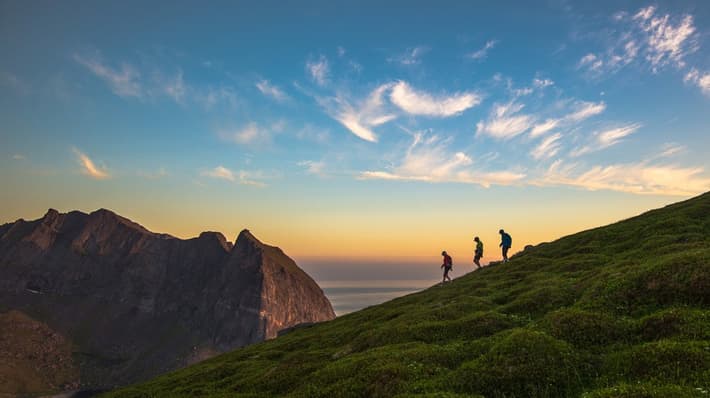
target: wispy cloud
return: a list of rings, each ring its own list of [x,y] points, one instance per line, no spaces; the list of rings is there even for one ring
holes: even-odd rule
[[[573,150],[570,155],[574,157],[579,156],[606,148],[617,144],[624,138],[632,134],[641,127],[641,123],[634,123],[597,132],[593,134],[592,142],[582,147]]]
[[[304,167],[307,173],[323,177],[326,175],[325,170],[326,165],[324,161],[317,161],[307,160],[305,161],[297,162],[298,166]]]
[[[670,165],[652,164],[648,162],[643,162],[602,166],[594,166],[582,172],[574,172],[578,168],[574,165],[566,165],[559,159],[552,164],[543,178],[535,183],[541,185],[567,185],[580,187],[591,190],[611,190],[639,194],[676,195],[689,196],[705,192],[710,189],[710,181],[702,168],[692,168]]]
[[[213,169],[202,172],[201,175],[208,177],[214,178],[221,179],[234,182],[236,179],[234,173],[229,169],[225,167],[220,165]]]
[[[471,53],[467,54],[467,58],[475,60],[481,60],[486,58],[489,50],[493,49],[497,44],[499,40],[488,40],[483,47],[478,50]]]
[[[209,170],[203,171],[200,175],[207,177],[226,180],[227,181],[238,183],[244,185],[248,185],[260,187],[264,187],[267,185],[262,182],[257,180],[259,173],[256,173],[242,170],[235,172],[221,165]]]
[[[555,133],[543,139],[538,146],[535,147],[531,152],[531,156],[536,160],[553,158],[551,157],[555,156],[559,152],[560,148],[560,144],[559,140],[563,137],[560,133]]]
[[[662,151],[658,156],[659,158],[671,157],[676,155],[686,150],[685,146],[675,143],[666,143],[661,147]]]
[[[20,154],[14,154],[12,157],[12,159],[17,160],[24,160],[27,158],[24,155]]]
[[[647,45],[647,51],[646,58],[650,63],[655,71],[659,68],[671,63],[679,67],[685,67],[684,57],[698,49],[694,34],[696,30],[693,23],[693,16],[685,15],[674,25],[670,14],[658,15],[654,6],[650,6],[640,10],[632,19],[637,22],[642,30],[647,33],[646,41]]]
[[[317,127],[311,124],[306,124],[301,128],[297,130],[295,134],[296,138],[302,140],[306,140],[322,144],[326,142],[330,139],[330,131],[327,129]]]
[[[476,126],[476,134],[484,134],[499,139],[509,139],[521,134],[533,126],[534,118],[529,115],[519,113],[525,105],[513,102],[505,104],[495,104],[487,120],[478,122]]]
[[[402,157],[398,165],[389,170],[372,170],[361,172],[359,179],[376,179],[433,182],[453,182],[477,184],[487,187],[492,184],[507,185],[520,181],[526,175],[508,171],[484,172],[468,170],[468,166],[473,165],[473,160],[462,151],[451,151],[449,147],[451,143],[451,139],[442,139],[436,135],[431,135],[421,132],[415,132],[413,136],[413,140]]]
[[[578,67],[585,70],[592,76],[599,77],[609,73],[614,73],[635,62],[648,67],[655,73],[669,65],[682,70],[686,65],[686,57],[698,50],[697,30],[691,15],[675,16],[665,13],[660,13],[655,6],[649,6],[639,10],[634,14],[623,12],[614,14],[613,19],[619,26],[611,36],[612,45],[600,52],[587,54],[580,59]]]
[[[577,101],[573,106],[573,112],[567,115],[565,119],[569,121],[578,122],[599,114],[605,111],[607,105],[602,101],[597,103],[593,102],[581,101]]]
[[[384,96],[386,92],[392,85],[390,84],[382,84],[373,90],[366,99],[354,106],[344,95],[339,94],[332,98],[317,98],[318,102],[323,106],[328,114],[361,139],[372,142],[377,142],[378,138],[372,128],[386,123],[396,118],[395,114],[388,112],[385,108]]]
[[[231,87],[223,85],[216,87],[208,87],[205,89],[195,92],[192,99],[206,109],[211,109],[220,104],[224,104],[233,108],[237,106],[238,98],[236,93]]]
[[[530,137],[534,138],[543,135],[548,132],[556,128],[560,124],[561,120],[559,119],[546,119],[545,121],[534,125],[530,132]]]
[[[314,82],[321,86],[325,86],[329,82],[330,69],[328,59],[324,55],[320,55],[317,60],[313,60],[307,61],[306,66],[306,70]]]
[[[183,73],[180,69],[173,78],[169,79],[163,83],[162,87],[165,94],[171,98],[176,102],[180,104],[184,104],[185,97],[187,92],[187,89],[183,77]]]
[[[113,67],[102,60],[98,54],[88,55],[75,54],[73,58],[79,64],[83,66],[106,83],[113,93],[123,98],[136,98],[142,100],[152,100],[168,98],[181,105],[198,104],[209,110],[221,103],[234,107],[238,100],[233,88],[225,85],[213,86],[202,86],[190,84],[186,81],[184,72],[179,67],[175,73],[166,73],[154,65],[149,73],[142,73],[138,68],[127,62],[122,62],[120,67]]]
[[[409,114],[435,117],[446,117],[455,116],[477,105],[481,102],[481,96],[473,92],[465,92],[436,96],[422,91],[416,90],[407,83],[403,81],[398,81],[392,88],[390,95],[390,101],[401,109]]]
[[[710,72],[699,72],[696,68],[692,68],[684,77],[684,82],[693,84],[700,88],[704,95],[710,96]]]
[[[533,81],[533,86],[537,88],[543,88],[547,87],[552,86],[555,84],[553,80],[549,79],[544,79],[534,78]]]
[[[419,46],[417,47],[409,48],[403,53],[399,55],[388,58],[387,61],[393,63],[398,63],[405,66],[416,65],[421,63],[421,58],[425,53],[429,51],[429,47]]]
[[[278,122],[274,124],[271,128],[267,128],[260,126],[255,122],[251,122],[240,128],[229,130],[222,130],[218,131],[219,137],[226,141],[230,141],[241,145],[254,146],[258,146],[270,144],[272,140],[272,134],[283,129],[282,123]]]
[[[77,158],[77,160],[82,168],[82,173],[92,178],[100,180],[111,178],[106,168],[97,166],[87,155],[80,151],[76,148],[73,148],[73,152]]]
[[[143,88],[140,82],[140,73],[134,67],[127,63],[123,63],[119,68],[113,68],[103,63],[98,56],[86,56],[75,54],[73,58],[77,62],[85,67],[95,75],[105,81],[109,86],[114,94],[123,97],[132,97],[141,98],[144,94]]]
[[[283,102],[289,99],[288,95],[280,88],[267,80],[263,79],[256,82],[255,85],[260,92],[264,95],[273,99],[280,102]]]
[[[576,101],[571,104],[567,114],[557,118],[549,118],[541,122],[536,123],[531,129],[529,134],[531,138],[534,138],[543,135],[552,130],[564,126],[568,126],[577,123],[594,116],[600,114],[606,110],[606,104],[602,101],[597,103],[584,101]]]

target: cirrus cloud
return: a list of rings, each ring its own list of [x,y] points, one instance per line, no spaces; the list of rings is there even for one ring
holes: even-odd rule
[[[390,101],[408,114],[435,117],[449,117],[458,115],[471,108],[477,105],[481,102],[481,96],[473,92],[464,92],[437,96],[413,88],[406,82],[400,81],[393,85],[390,95]]]
[[[76,148],[73,148],[73,151],[76,156],[77,160],[82,168],[82,173],[94,179],[101,180],[110,178],[110,175],[105,167],[101,167],[96,165],[92,159],[87,155]]]

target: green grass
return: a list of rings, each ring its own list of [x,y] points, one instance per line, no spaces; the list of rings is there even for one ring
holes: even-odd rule
[[[308,328],[299,329],[280,338],[238,350],[140,384],[105,394],[109,397],[177,397],[181,396],[250,397],[284,396],[301,397],[540,397],[710,397],[710,193],[705,195],[605,227],[582,232],[528,250],[514,257],[509,263],[476,271],[444,286],[438,286]]]

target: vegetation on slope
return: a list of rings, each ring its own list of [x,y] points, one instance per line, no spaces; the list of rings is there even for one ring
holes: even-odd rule
[[[403,396],[440,397],[472,396],[499,397],[678,397],[709,396],[710,384],[710,193],[602,228],[586,231],[526,250],[508,263],[474,272],[446,285],[435,287],[308,328],[299,329],[277,339],[238,350],[144,383],[107,394],[112,397],[185,396],[253,397],[276,396],[333,397],[380,397]]]

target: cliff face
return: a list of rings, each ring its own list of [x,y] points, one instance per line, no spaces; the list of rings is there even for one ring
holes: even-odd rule
[[[63,214],[51,209],[43,218],[33,221],[20,220],[0,226],[0,311],[16,310],[43,324],[73,343],[73,360],[79,369],[81,388],[107,388],[142,380],[237,347],[275,337],[279,330],[301,323],[325,321],[334,318],[332,307],[317,284],[278,248],[263,244],[247,231],[242,231],[233,246],[218,232],[205,232],[196,238],[185,240],[151,232],[131,221],[106,210],[99,210],[90,214],[75,212]]]

